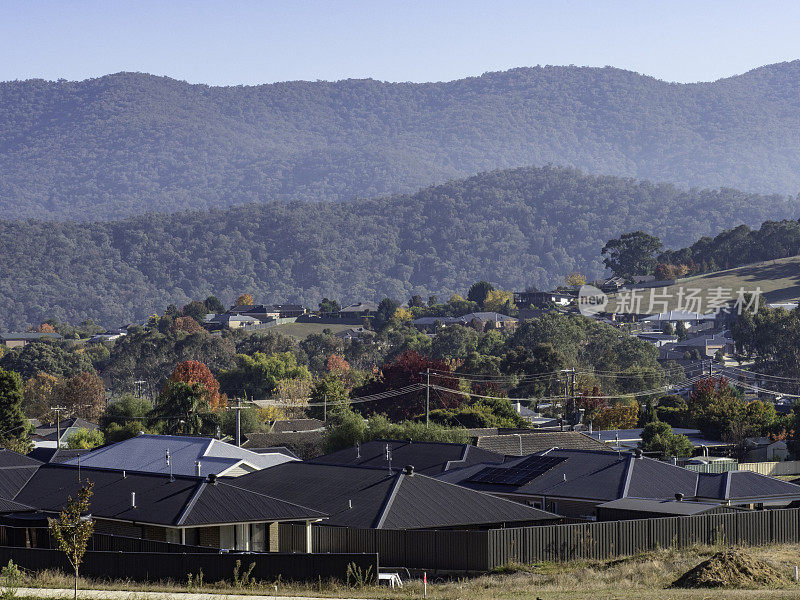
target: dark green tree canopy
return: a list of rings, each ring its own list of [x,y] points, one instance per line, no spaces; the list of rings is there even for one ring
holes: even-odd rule
[[[656,266],[658,253],[663,249],[663,245],[659,238],[640,231],[627,233],[617,238],[608,241],[602,249],[602,254],[607,256],[603,262],[614,275],[626,278],[630,278],[636,275],[646,275],[652,273]]]

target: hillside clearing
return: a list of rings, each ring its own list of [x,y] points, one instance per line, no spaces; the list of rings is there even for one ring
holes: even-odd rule
[[[652,292],[659,295],[658,300],[665,299],[668,303],[668,310],[675,310],[679,308],[678,291],[682,288],[686,294],[691,290],[700,290],[698,296],[703,299],[702,310],[696,312],[706,312],[707,300],[717,287],[729,291],[735,300],[737,290],[743,288],[747,291],[761,289],[762,301],[771,302],[786,302],[800,297],[800,256],[786,258],[758,263],[677,280],[675,284],[666,288],[643,289],[639,291],[642,298],[641,312],[663,312],[663,305],[658,303],[649,310],[649,303]],[[619,295],[611,295],[608,310],[613,312],[617,307]],[[666,293],[669,297],[660,296]]]
[[[350,324],[331,324],[309,323],[301,323],[295,322],[276,326],[267,330],[272,332],[281,334],[298,340],[302,340],[313,334],[319,334],[326,330],[330,330],[334,334],[357,326]]]

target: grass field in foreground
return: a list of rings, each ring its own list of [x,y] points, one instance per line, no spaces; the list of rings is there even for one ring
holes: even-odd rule
[[[266,330],[267,331],[278,333],[300,340],[304,339],[310,335],[324,332],[323,330],[328,329],[335,333],[340,332],[357,326],[354,325],[309,323],[301,323],[295,322],[275,326]]]
[[[731,290],[735,299],[737,289],[754,290],[760,287],[763,300],[770,302],[781,302],[797,299],[800,295],[800,256],[764,262],[677,280],[675,285],[666,288],[666,294],[670,295],[668,310],[678,309],[678,292],[681,287],[685,290],[700,289],[699,295],[703,300],[703,312],[707,312],[705,307],[709,289],[718,288],[726,288]],[[642,312],[650,312],[647,305],[650,297],[650,289],[644,289],[639,291],[642,298]],[[608,310],[614,312],[617,298],[611,294]],[[663,293],[664,289],[657,289],[657,293]],[[654,312],[660,312],[660,304]]]
[[[514,600],[660,600],[700,600],[777,599],[800,598],[800,585],[792,580],[794,566],[800,559],[800,545],[775,545],[745,549],[746,554],[767,562],[787,577],[785,583],[778,587],[755,589],[704,589],[700,590],[668,589],[670,583],[720,549],[712,547],[661,550],[611,561],[583,561],[559,564],[553,563],[519,566],[500,573],[442,581],[429,574],[428,597],[434,600],[494,600],[499,598]],[[188,589],[184,582],[157,584],[140,584],[129,582],[81,582],[81,588],[134,591],[185,592],[205,593],[211,599],[216,594],[242,594],[342,598],[377,598],[394,600],[423,598],[422,582],[416,579],[406,581],[403,589],[369,586],[360,588],[324,582],[303,585],[278,582],[278,590],[274,586],[276,582],[264,582],[245,588],[224,584]],[[68,588],[72,580],[61,573],[46,572],[35,577],[27,577],[21,585],[31,587]]]

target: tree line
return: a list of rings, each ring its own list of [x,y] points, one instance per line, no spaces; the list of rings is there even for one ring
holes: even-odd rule
[[[142,321],[168,304],[181,305],[213,294],[229,303],[245,289],[264,302],[298,302],[314,306],[324,297],[335,297],[345,303],[436,294],[444,298],[484,278],[504,289],[551,288],[576,271],[594,279],[606,273],[600,252],[607,240],[640,226],[669,246],[676,248],[735,224],[787,217],[797,212],[797,200],[748,194],[733,190],[681,190],[670,185],[610,177],[591,177],[571,169],[545,167],[496,171],[426,189],[412,195],[334,204],[305,202],[254,204],[222,210],[149,215],[107,223],[59,223],[40,221],[0,221],[0,331],[26,329],[50,319],[73,323],[93,322],[108,327]]]

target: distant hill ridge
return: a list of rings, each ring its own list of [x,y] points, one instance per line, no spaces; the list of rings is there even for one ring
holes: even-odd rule
[[[168,215],[150,214],[113,222],[69,223],[38,221],[0,221],[0,330],[19,329],[53,318],[77,323],[89,317],[109,326],[145,318],[172,303],[179,304],[214,293],[226,302],[247,291],[259,302],[298,301],[314,306],[324,295],[344,302],[378,300],[386,296],[405,301],[413,294],[437,294],[444,300],[453,292],[464,293],[470,284],[484,278],[506,289],[545,288],[562,283],[565,275],[576,270],[594,278],[604,273],[600,252],[606,240],[640,228],[660,237],[671,248],[681,247],[732,226],[800,216],[800,204],[797,199],[744,193],[733,189],[682,191],[670,185],[614,177],[585,175],[575,170],[545,167],[498,170],[424,189],[412,195],[336,203],[276,202]]]
[[[522,68],[444,83],[387,83],[371,80],[289,82],[258,86],[208,87],[145,74],[122,73],[79,82],[31,80],[0,83],[0,218],[34,218],[91,220],[113,219],[151,211],[168,212],[290,199],[339,201],[413,191],[427,185],[498,168],[546,164],[573,165],[586,171],[703,187],[731,186],[756,192],[794,194],[800,190],[800,61],[767,66],[711,83],[675,84],[615,68],[547,67]]]

